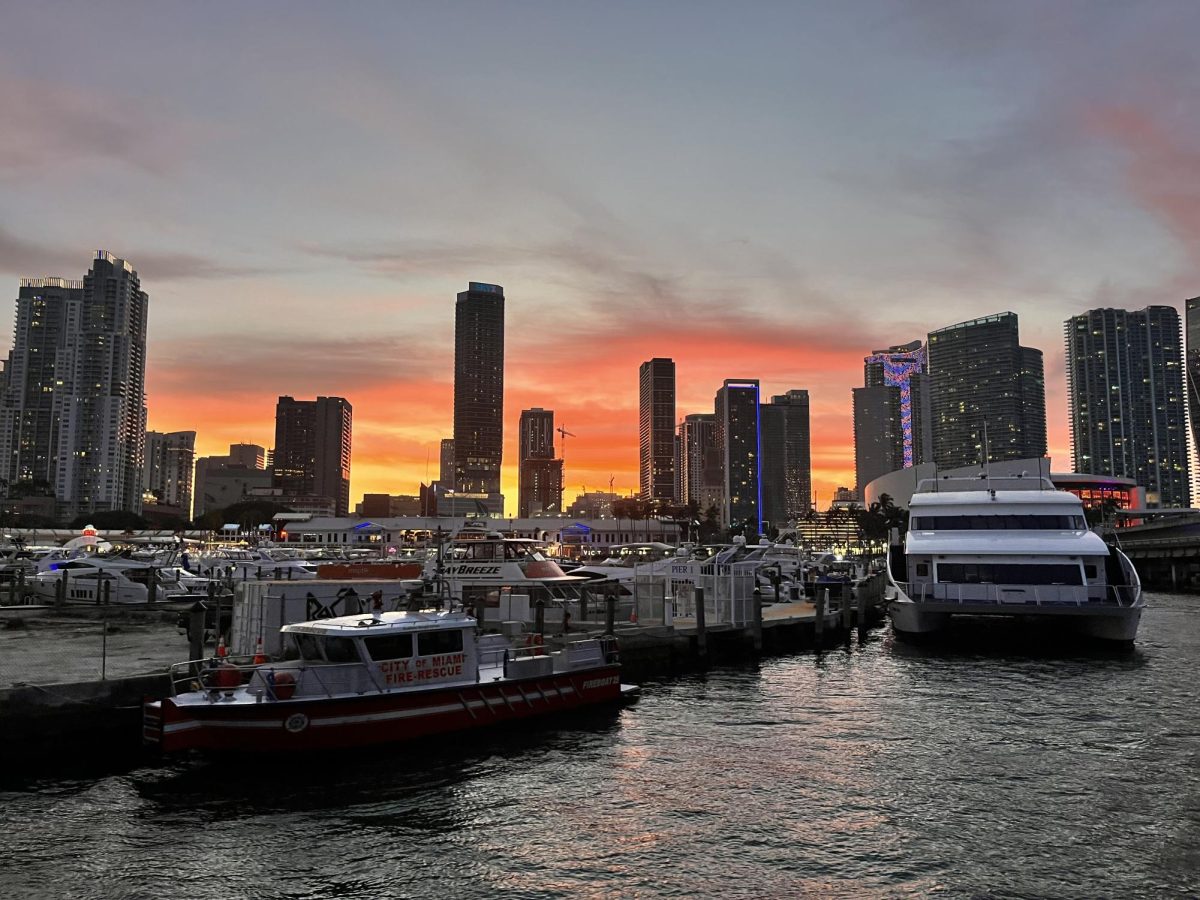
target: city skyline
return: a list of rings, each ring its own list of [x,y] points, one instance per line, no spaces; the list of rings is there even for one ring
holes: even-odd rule
[[[1022,343],[1045,353],[1049,454],[1064,463],[1070,456],[1061,322],[1087,308],[1182,304],[1200,285],[1200,215],[1196,215],[1200,129],[1185,113],[1200,79],[1187,39],[1200,23],[1200,13],[1184,3],[1125,9],[1072,3],[988,10],[864,3],[841,9],[708,10],[695,25],[670,4],[643,10],[551,10],[527,17],[491,10],[288,9],[265,4],[253,8],[167,9],[95,20],[68,6],[16,8],[0,44],[0,99],[8,126],[0,142],[0,272],[14,300],[20,277],[78,277],[96,246],[132,261],[151,297],[146,389],[151,430],[197,432],[197,456],[220,455],[231,442],[270,444],[276,396],[345,395],[356,407],[352,493],[408,493],[437,478],[440,440],[452,432],[453,326],[446,300],[473,279],[508,287],[503,492],[514,509],[518,410],[549,407],[574,435],[566,452],[566,502],[585,487],[638,490],[637,363],[659,355],[677,361],[677,419],[710,409],[712,394],[731,374],[759,379],[765,397],[801,386],[811,392],[814,490],[822,503],[854,478],[851,398],[866,353],[949,324],[1012,309],[1021,317]],[[39,48],[65,42],[80,49],[46,74]],[[450,45],[472,54],[480,64],[449,71],[437,58]],[[500,34],[508,49],[502,62],[484,52]],[[728,72],[706,65],[712,57],[729,59]]]

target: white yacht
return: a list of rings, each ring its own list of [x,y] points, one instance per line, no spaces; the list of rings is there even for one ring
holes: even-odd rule
[[[1088,529],[1081,501],[1076,495],[1056,489],[1048,478],[982,478],[974,479],[945,479],[922,483],[911,499],[909,527],[903,544],[889,547],[887,599],[894,632],[901,635],[921,635],[940,631],[956,616],[1016,618],[1034,625],[1055,622],[1082,636],[1120,642],[1134,641],[1145,601],[1137,573],[1127,557]]]

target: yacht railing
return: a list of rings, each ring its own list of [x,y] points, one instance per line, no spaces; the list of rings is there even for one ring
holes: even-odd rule
[[[1136,604],[1141,592],[1137,585],[1034,585],[937,583],[922,582],[918,583],[895,583],[913,602],[973,604],[993,604],[999,606],[1086,606],[1103,605],[1130,607]]]

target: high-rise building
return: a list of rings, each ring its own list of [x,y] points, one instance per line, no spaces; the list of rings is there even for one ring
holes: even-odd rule
[[[1200,454],[1200,297],[1185,300],[1186,334],[1186,391],[1188,399],[1188,413],[1191,424],[1192,454]],[[1193,476],[1200,475],[1200,458],[1190,456],[1189,460],[1193,465],[1192,471]]]
[[[505,297],[500,285],[470,282],[468,290],[457,295],[455,326],[454,414],[455,494],[474,500],[492,516],[503,516],[504,498],[501,492],[501,469],[503,445],[504,331]]]
[[[452,489],[455,483],[454,474],[454,442],[452,438],[445,438],[440,441],[439,466],[439,475],[438,482],[442,487]]]
[[[131,263],[99,250],[82,283],[55,278],[26,279],[21,282],[13,347],[4,374],[3,413],[0,417],[0,453],[8,482],[45,483],[53,491],[61,518],[109,510],[140,512],[142,505],[142,472],[146,414],[144,384],[148,298]]]
[[[932,450],[932,439],[929,377],[926,371],[926,352],[920,341],[875,351],[864,360],[864,387],[853,389],[856,489],[861,496],[867,483],[884,474],[927,461]]]
[[[562,513],[563,461],[554,457],[554,415],[552,410],[534,408],[521,411],[518,434],[519,461],[518,468],[518,516],[523,517]]]
[[[21,483],[53,493],[57,482],[60,420],[67,395],[64,378],[69,368],[66,351],[68,333],[79,328],[83,296],[83,281],[70,281],[60,278],[31,278],[20,281],[13,344],[3,371],[3,395],[0,401],[0,476],[11,486]]]
[[[229,464],[243,466],[249,469],[264,469],[272,467],[272,462],[266,449],[260,445],[243,443],[230,444],[228,458]]]
[[[145,441],[143,476],[143,492],[152,495],[158,505],[179,508],[181,517],[188,518],[191,514],[196,432],[192,431],[165,433],[147,431]]]
[[[675,365],[673,360],[666,358],[654,358],[641,364],[639,372],[640,495],[642,500],[656,500],[673,501],[675,497]]]
[[[715,416],[712,412],[686,415],[678,428],[678,439],[679,453],[677,463],[679,473],[680,499],[685,504],[695,503],[701,513],[713,506],[723,509],[724,499],[721,450],[716,441],[716,425]]]
[[[758,534],[762,524],[761,447],[759,398],[759,382],[755,380],[725,380],[715,399],[716,440],[721,449],[724,493],[724,520],[728,527],[739,529],[749,538]]]
[[[772,397],[771,402],[760,406],[761,446],[762,518],[773,526],[782,527],[789,521],[794,522],[806,515],[811,508],[811,464],[809,394],[807,390],[793,390]]]
[[[944,468],[983,464],[985,458],[990,461],[1043,457],[1046,452],[1046,423],[1044,378],[1042,352],[1019,344],[1017,315],[1009,311],[942,328],[929,334],[927,348],[932,397],[931,402],[934,462]]]
[[[1136,312],[1117,309],[1094,309],[1068,319],[1064,327],[1067,355],[1067,371],[1073,463],[1076,472],[1131,478],[1147,491],[1147,504],[1165,507],[1190,506],[1190,472],[1187,448],[1186,403],[1181,322],[1175,307],[1152,306]]]
[[[280,396],[277,403],[273,475],[272,485],[286,498],[328,498],[336,516],[348,516],[351,460],[352,406],[345,398],[320,396],[312,401],[298,401],[289,396]]]

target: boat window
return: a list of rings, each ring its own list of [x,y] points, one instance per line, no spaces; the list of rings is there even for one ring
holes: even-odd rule
[[[293,635],[299,653],[302,658],[309,661],[319,661],[323,659],[320,648],[320,642],[316,635],[304,633],[298,633]]]
[[[995,563],[968,564],[958,563],[938,563],[936,570],[937,583],[972,584],[1044,585],[1056,584],[1073,585],[1083,584],[1082,570],[1078,564],[1061,563],[1057,564]]]
[[[929,574],[929,563],[918,563],[916,566],[916,575],[922,577],[927,577]]]
[[[417,656],[423,656],[460,652],[463,648],[463,633],[460,629],[450,631],[435,631],[419,633],[417,643]]]
[[[1008,514],[964,516],[958,515],[925,515],[913,516],[911,527],[914,531],[944,530],[951,531],[974,530],[1083,530],[1086,526],[1083,516],[1060,514]]]
[[[388,660],[412,657],[413,653],[412,636],[408,634],[367,637],[363,639],[371,660]]]
[[[1096,565],[1092,564],[1085,564],[1084,568],[1085,576],[1088,580],[1093,580],[1097,578],[1098,570]]]
[[[360,660],[352,639],[340,637],[324,637],[324,644],[325,658],[331,663],[344,663],[359,662]]]

